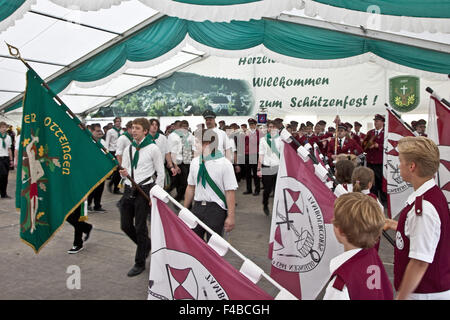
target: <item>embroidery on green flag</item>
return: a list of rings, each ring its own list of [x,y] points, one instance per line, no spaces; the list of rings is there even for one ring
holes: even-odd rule
[[[54,235],[63,224],[67,217],[86,200],[87,196],[112,173],[118,164],[114,157],[109,153],[105,153],[93,139],[89,131],[81,128],[79,119],[71,117],[67,106],[58,104],[54,98],[54,94],[41,85],[43,81],[33,70],[28,70],[27,75],[27,86],[23,104],[23,115],[17,168],[16,207],[20,212],[20,238],[38,253],[43,247]]]

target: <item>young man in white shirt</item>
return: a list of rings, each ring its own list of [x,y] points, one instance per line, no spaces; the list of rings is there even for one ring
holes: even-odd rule
[[[257,168],[257,174],[262,180],[264,186],[263,197],[263,210],[267,217],[270,213],[268,205],[269,197],[273,189],[274,191],[279,166],[280,152],[281,140],[278,134],[278,130],[272,121],[268,121],[267,126],[267,133],[260,141],[259,152],[259,156]]]
[[[405,299],[422,300],[450,300],[450,215],[447,200],[441,189],[436,184],[434,177],[440,166],[440,156],[439,149],[433,141],[425,137],[419,137],[406,137],[401,139],[398,144],[399,158],[400,162],[399,166],[401,178],[413,186],[414,192],[408,197],[405,208],[400,212],[398,221],[387,219],[387,227],[396,231],[396,246],[394,250],[394,285],[397,292],[396,299],[401,300]]]
[[[117,146],[117,141],[122,133],[121,126],[121,118],[117,116],[114,120],[114,125],[111,129],[107,131],[105,140],[107,149],[112,155],[116,156]],[[108,188],[111,193],[117,194],[121,193],[117,186],[120,182],[120,175],[116,170],[112,175],[109,183],[108,184]]]
[[[129,121],[126,125],[126,131],[121,134],[117,141],[117,146],[116,153],[115,155],[120,165],[122,162],[122,156],[125,148],[131,144],[133,140],[132,131],[132,121]],[[106,146],[106,141],[105,144]]]
[[[168,148],[171,160],[176,171],[176,174],[172,177],[172,181],[170,189],[171,190],[175,187],[177,191],[176,200],[179,201],[183,200],[187,184],[187,178],[189,173],[190,157],[186,157],[186,155],[192,155],[192,150],[194,142],[193,137],[188,131],[189,125],[187,121],[176,121],[174,124],[174,130],[168,137]]]
[[[207,133],[203,129],[201,138],[202,150],[202,154],[192,160],[188,180],[188,185],[185,196],[185,207],[189,208],[194,201],[192,212],[202,221],[216,233],[222,235],[224,230],[229,233],[234,227],[235,223],[235,191],[238,187],[231,162],[223,156],[222,152],[217,149],[216,141],[218,141],[217,134],[211,130]],[[206,232],[201,226],[197,226],[193,231],[203,239]],[[207,240],[211,237],[208,233]]]
[[[137,246],[135,258],[135,264],[132,269],[128,272],[128,276],[132,277],[142,273],[145,269],[145,261],[151,249],[151,243],[148,235],[147,218],[150,211],[150,206],[148,201],[139,191],[132,187],[130,180],[126,178],[131,177],[147,195],[154,184],[157,184],[162,187],[164,182],[164,164],[162,155],[159,149],[154,142],[148,135],[150,124],[148,120],[144,118],[138,118],[133,121],[132,129],[133,139],[133,143],[125,148],[122,159],[122,170],[118,171],[125,180],[125,191],[120,203],[121,228]],[[156,172],[156,181],[153,179]]]
[[[103,193],[104,187],[105,182],[103,182],[95,188],[88,197],[88,210],[93,211],[101,212],[102,213],[106,211],[106,210],[102,208],[101,202],[101,198]],[[100,141],[100,142],[106,149],[106,144],[104,140],[102,139],[103,133],[101,126],[99,123],[93,123],[95,124],[91,124],[90,129],[93,137],[96,141]],[[94,207],[91,206],[92,202],[94,203]]]
[[[216,145],[217,149],[229,160],[232,161],[233,157],[230,144],[229,139],[225,131],[218,129],[215,121],[216,115],[214,112],[210,110],[206,110],[203,114],[203,116],[205,120],[206,129],[210,129],[212,130],[217,134],[218,138]]]
[[[12,198],[7,195],[8,174],[11,166],[13,166],[12,146],[12,142],[11,137],[7,134],[8,125],[4,122],[0,122],[0,194],[1,198]]]

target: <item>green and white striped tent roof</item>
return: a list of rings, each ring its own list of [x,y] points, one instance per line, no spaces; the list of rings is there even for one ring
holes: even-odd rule
[[[330,68],[369,62],[431,79],[445,80],[450,72],[450,2],[446,0],[423,1],[415,0],[386,1],[382,0],[328,0],[318,1],[296,0],[56,0],[0,0],[0,112],[19,110],[25,85],[25,65],[9,55],[5,41],[17,47],[28,62],[75,113],[82,114],[159,79],[211,55],[234,57],[262,54],[284,63],[307,68]]]

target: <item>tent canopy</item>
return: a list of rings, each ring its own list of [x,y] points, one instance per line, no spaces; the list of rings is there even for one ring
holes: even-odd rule
[[[367,1],[223,0],[219,1],[181,0],[123,0],[107,0],[97,1],[75,0],[8,1],[0,0],[0,32],[0,39],[19,48],[22,55],[50,86],[75,113],[82,113],[155,81],[202,59],[210,54],[231,57],[245,56],[262,53],[278,61],[297,66],[320,68],[340,67],[370,61],[399,70],[437,79],[444,79],[450,71],[449,34],[441,34],[444,43],[437,49],[429,49],[424,45],[398,43],[365,36],[364,32],[358,35],[303,24],[301,16],[312,15],[321,21],[333,12],[343,21],[362,15],[367,21]],[[393,30],[398,29],[448,32],[450,8],[448,1],[438,1],[425,5],[420,1],[399,1],[395,2],[377,0],[369,2],[381,9],[378,24],[379,29]],[[11,58],[5,45],[0,47],[0,110],[11,111],[21,106],[20,95],[25,87],[25,68],[20,61]],[[411,43],[411,38],[404,38],[405,42]],[[289,21],[283,17],[295,17]],[[375,24],[366,22],[366,26]]]

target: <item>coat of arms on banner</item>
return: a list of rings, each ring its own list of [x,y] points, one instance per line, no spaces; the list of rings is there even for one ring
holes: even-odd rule
[[[390,105],[396,110],[400,112],[408,112],[414,109],[419,105],[420,99],[420,81],[418,77],[410,76],[397,76],[399,77],[389,78],[389,97]]]
[[[325,226],[321,210],[315,198],[308,188],[297,180],[291,177],[284,177],[279,181],[283,186],[281,189],[282,193],[278,198],[274,208],[276,211],[276,223],[277,225],[275,233],[272,264],[277,268],[290,272],[308,272],[315,268],[321,260],[325,251],[326,241]]]

